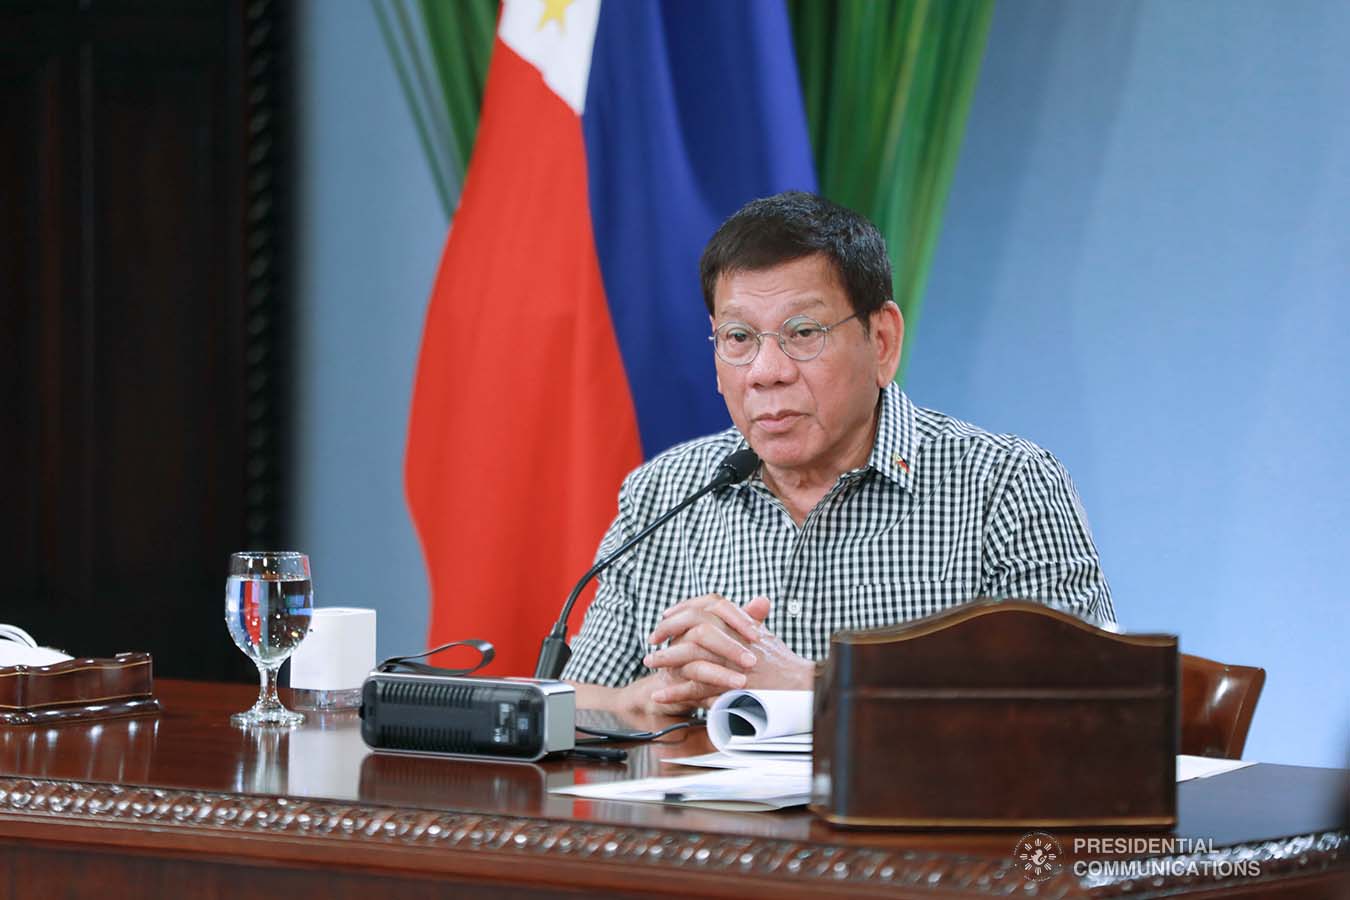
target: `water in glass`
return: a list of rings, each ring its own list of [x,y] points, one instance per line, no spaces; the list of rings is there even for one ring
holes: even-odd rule
[[[279,666],[289,657],[308,631],[312,607],[312,587],[309,579],[281,580],[240,576],[229,576],[226,587],[226,621],[231,636],[238,647],[258,664]]]
[[[276,694],[277,671],[307,634],[313,605],[313,592],[308,559],[304,554],[288,552],[245,552],[232,555],[226,584],[225,613],[227,627],[236,645],[255,662],[260,674],[260,692],[258,700],[250,710],[232,716],[233,723],[245,725],[294,725],[304,721],[303,715],[284,708]]]

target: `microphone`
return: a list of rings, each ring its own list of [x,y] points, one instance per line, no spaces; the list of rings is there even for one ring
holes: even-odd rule
[[[743,481],[757,469],[760,463],[759,457],[752,449],[746,448],[731,453],[721,461],[714,476],[709,482],[655,520],[607,557],[599,561],[586,572],[573,589],[564,604],[559,618],[543,642],[534,677],[538,679],[558,679],[572,654],[566,640],[567,623],[576,600],[587,584],[597,575],[676,515],[710,492]]]

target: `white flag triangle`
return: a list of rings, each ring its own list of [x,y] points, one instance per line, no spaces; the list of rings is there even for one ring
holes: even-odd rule
[[[583,112],[590,70],[592,50],[599,16],[600,0],[505,0],[498,33],[505,44],[540,71],[547,85],[579,115]]]

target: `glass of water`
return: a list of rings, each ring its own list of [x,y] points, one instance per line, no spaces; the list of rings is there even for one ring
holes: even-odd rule
[[[284,708],[277,695],[277,672],[308,632],[313,605],[313,595],[309,560],[305,553],[254,551],[231,554],[225,601],[225,619],[231,636],[238,647],[253,660],[260,673],[260,692],[257,702],[249,710],[232,715],[231,720],[238,725],[297,725],[304,721],[304,716]]]

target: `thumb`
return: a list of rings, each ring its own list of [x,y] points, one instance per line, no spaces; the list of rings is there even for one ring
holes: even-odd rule
[[[742,609],[751,617],[761,624],[767,620],[771,607],[771,602],[766,596],[756,596]]]

